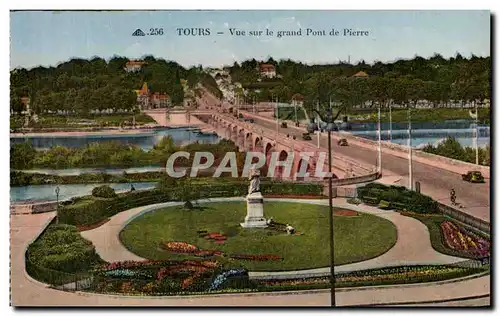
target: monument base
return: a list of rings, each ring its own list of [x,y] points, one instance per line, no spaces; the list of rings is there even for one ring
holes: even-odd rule
[[[254,193],[247,195],[247,215],[244,222],[239,224],[244,228],[264,228],[268,226],[265,217],[264,219],[263,199],[263,195],[259,192],[254,192]]]

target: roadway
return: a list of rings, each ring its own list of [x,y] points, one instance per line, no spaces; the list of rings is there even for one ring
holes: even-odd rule
[[[485,179],[485,183],[479,184],[466,182],[462,180],[461,175],[436,167],[414,161],[413,164],[413,177],[414,181],[419,181],[421,185],[421,192],[443,203],[449,203],[449,191],[454,187],[457,197],[457,202],[464,206],[463,211],[486,221],[490,222],[490,179]],[[365,164],[376,165],[377,157],[377,151],[372,149],[351,144],[348,146],[338,146],[332,137],[332,151],[358,161]],[[409,171],[408,160],[403,158],[391,155],[392,154],[382,153],[382,165],[383,175],[399,175],[403,178],[400,184],[403,185],[407,184]],[[276,129],[276,124],[265,119],[254,118],[254,124],[271,129]],[[285,129],[279,128],[280,133],[285,134],[294,135],[300,140],[303,132],[298,129],[289,127]],[[320,139],[320,145],[323,149],[328,147],[328,137],[324,135]],[[317,144],[317,137],[315,134],[310,142]]]
[[[452,188],[456,191],[456,201],[464,207],[462,211],[480,219],[490,222],[490,178],[486,178],[484,183],[479,184],[466,182],[462,180],[461,175],[441,168],[413,161],[413,180],[420,182],[421,192],[444,204],[450,204],[449,193]],[[406,158],[399,157],[382,152],[382,170],[384,176],[401,176],[401,181],[394,184],[407,185],[409,172],[408,161]],[[377,155],[378,150],[359,146],[352,144],[348,146],[338,146],[332,138],[332,151],[358,161],[365,164],[376,165]],[[201,106],[206,108],[213,107],[221,103],[214,96],[206,92],[202,98],[198,100]],[[253,124],[274,130],[276,126],[275,122],[269,120],[269,118],[260,118],[257,116],[251,116],[255,119]],[[296,136],[298,139],[302,139],[303,130],[290,127],[285,129],[280,128],[279,132],[285,135],[287,134]],[[320,147],[327,149],[328,138],[324,135],[320,139]],[[314,145],[318,142],[315,134],[311,141]],[[230,104],[223,104],[225,108]]]

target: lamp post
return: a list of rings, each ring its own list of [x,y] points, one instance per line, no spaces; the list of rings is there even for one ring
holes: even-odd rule
[[[411,103],[412,102],[408,103],[408,152],[409,172],[409,190],[413,190],[413,166],[412,151],[412,147],[411,120]]]
[[[60,189],[58,185],[55,190],[56,196],[56,222],[58,225],[59,221],[59,212],[58,214],[59,208],[59,197]]]
[[[332,172],[332,152],[331,137],[331,133],[334,129],[334,126],[332,114],[332,110],[331,105],[328,110],[328,114],[326,118],[321,117],[319,111],[315,111],[318,117],[323,121],[327,122],[326,129],[328,133],[328,161],[329,175],[328,179],[329,193],[329,227],[330,249],[330,276],[331,298],[331,306],[336,306],[335,299],[335,289],[334,248],[334,224],[333,203]],[[308,127],[308,132],[312,132],[317,131],[318,133],[320,128],[318,120],[317,124],[310,124]]]
[[[379,101],[378,106],[378,124],[377,128],[378,138],[378,157],[377,161],[378,167],[378,172],[381,173],[382,171],[382,160],[381,141],[381,105]]]

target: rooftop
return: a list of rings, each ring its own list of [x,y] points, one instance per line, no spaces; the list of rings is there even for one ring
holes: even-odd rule
[[[362,77],[367,78],[369,77],[367,73],[363,71],[361,71],[357,72],[354,76],[353,74],[353,77]]]

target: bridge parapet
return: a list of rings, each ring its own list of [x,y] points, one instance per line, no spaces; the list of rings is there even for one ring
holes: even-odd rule
[[[222,121],[231,126],[235,126],[238,131],[243,129],[254,134],[259,135],[261,139],[268,139],[267,143],[272,143],[275,149],[279,143],[280,148],[287,148],[295,152],[310,152],[316,154],[320,152],[326,152],[326,150],[315,146],[305,141],[288,138],[280,134],[276,135],[276,132],[267,128],[261,127],[257,127],[253,124],[240,121],[232,117],[220,114],[215,114],[212,118],[217,121]],[[334,165],[344,171],[350,171],[356,174],[374,174],[376,167],[364,165],[350,158],[333,153],[332,157],[334,161]]]

